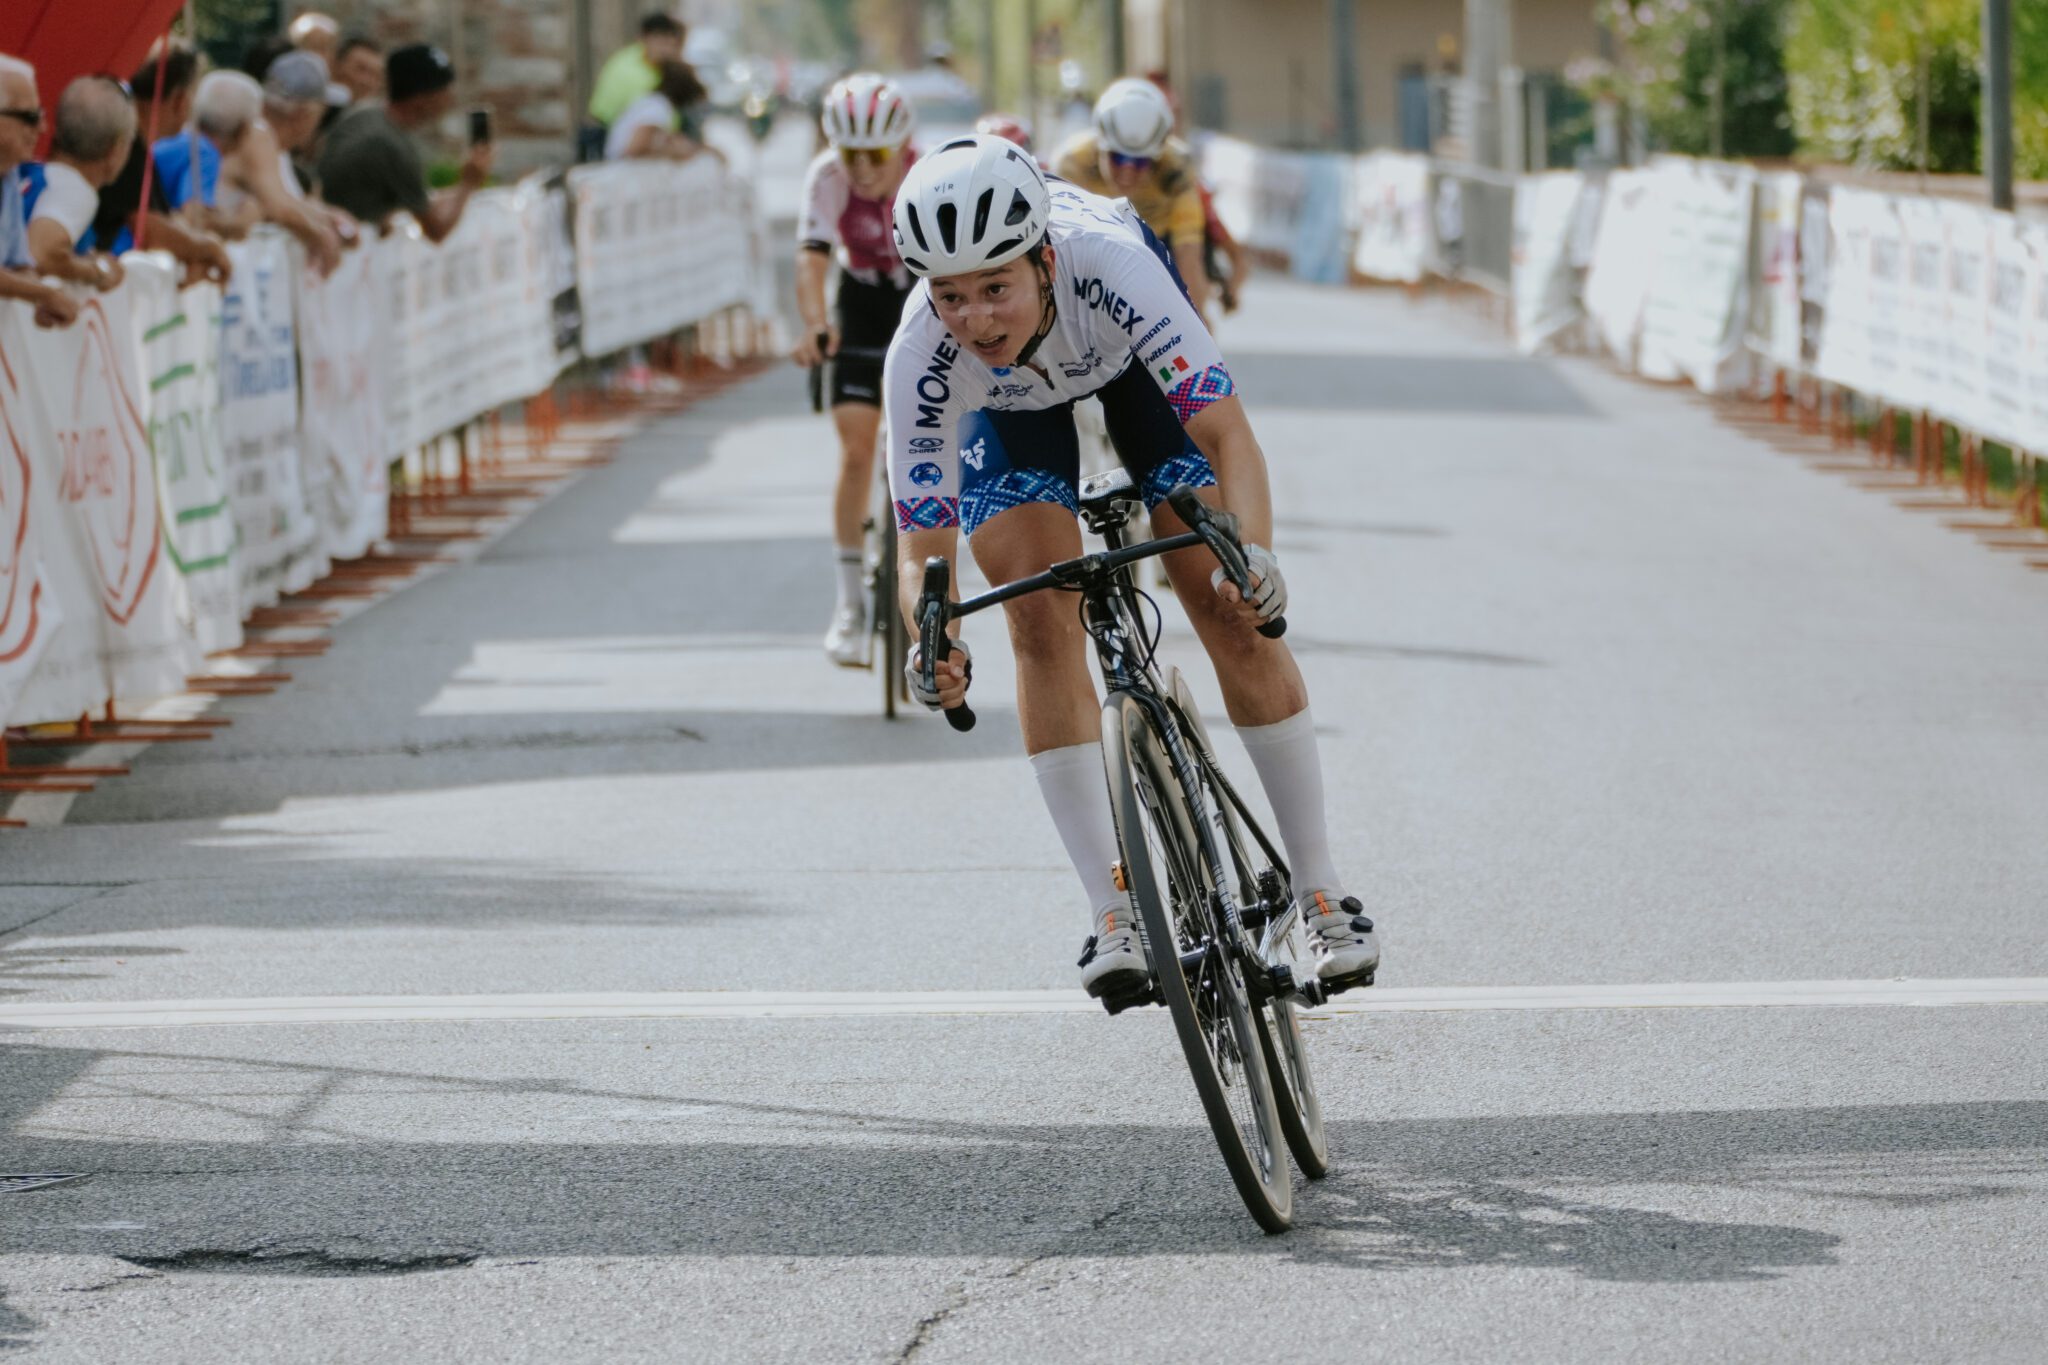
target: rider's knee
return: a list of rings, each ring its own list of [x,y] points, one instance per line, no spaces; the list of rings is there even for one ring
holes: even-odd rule
[[[1078,648],[1080,633],[1073,600],[1065,594],[1041,593],[1018,599],[1006,606],[1013,650],[1021,661],[1035,662],[1056,660]]]

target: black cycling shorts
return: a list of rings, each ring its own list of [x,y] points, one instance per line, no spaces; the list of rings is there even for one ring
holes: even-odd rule
[[[835,305],[841,347],[873,351],[873,359],[853,358],[831,361],[828,383],[829,403],[834,406],[850,403],[881,407],[882,358],[897,330],[908,291],[887,283],[867,284],[842,271]]]

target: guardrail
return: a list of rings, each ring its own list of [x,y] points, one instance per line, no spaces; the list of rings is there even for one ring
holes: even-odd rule
[[[2031,534],[2044,522],[2038,454],[2048,450],[2048,219],[1994,211],[1953,197],[1855,187],[1838,176],[1672,157],[1613,173],[1550,172],[1520,177],[1406,154],[1376,153],[1345,163],[1342,219],[1312,225],[1330,239],[1307,247],[1313,260],[1339,254],[1362,278],[1411,284],[1430,276],[1476,283],[1507,301],[1517,344],[1528,353],[1559,345],[1594,346],[1630,372],[1716,394],[1767,394],[1780,421],[1797,405],[1807,429],[1828,429],[1837,447],[1867,437],[1874,464],[1909,467],[1915,483],[1952,485],[1968,506],[2001,506],[2010,518],[1958,524],[1994,537],[2022,527],[2013,548],[2039,548]],[[1254,232],[1275,242],[1274,188],[1299,181],[1302,153],[1269,152],[1217,137],[1203,143],[1205,173],[1218,176],[1217,207],[1234,231],[1247,212]]]
[[[709,158],[679,166],[651,163],[596,167],[474,195],[455,234],[433,246],[410,223],[355,251],[325,280],[310,275],[291,241],[267,230],[231,246],[232,281],[180,288],[167,256],[131,253],[122,287],[84,297],[77,325],[38,331],[22,304],[0,303],[0,722],[11,728],[53,722],[118,725],[116,708],[188,691],[213,660],[243,650],[248,622],[286,619],[278,602],[334,572],[360,580],[385,537],[460,494],[496,455],[496,414],[527,399],[527,439],[545,443],[561,422],[554,388],[571,367],[692,328],[731,352],[751,351],[755,329],[746,313],[768,287],[764,242],[745,188]],[[0,734],[0,790],[42,789],[7,764]]]

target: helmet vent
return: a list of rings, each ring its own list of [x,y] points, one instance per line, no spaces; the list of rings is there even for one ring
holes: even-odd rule
[[[925,235],[916,206],[912,204],[905,204],[905,210],[909,225],[920,249],[929,252],[930,244]]]
[[[993,203],[994,192],[993,188],[983,190],[976,203],[972,231],[970,240],[981,240],[986,233]]]
[[[996,245],[986,253],[988,258],[993,259],[1003,257],[1011,252],[1023,242],[1023,237],[1012,237]]]
[[[1013,190],[1012,200],[1004,222],[1005,227],[1015,227],[1023,223],[1030,217],[1031,211],[1030,203],[1020,191]]]
[[[958,237],[958,210],[954,204],[947,202],[937,206],[935,210],[936,226],[942,250],[948,254],[957,254],[960,245]]]

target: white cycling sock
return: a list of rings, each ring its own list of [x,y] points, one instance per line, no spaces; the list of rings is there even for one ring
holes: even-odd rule
[[[1103,762],[1103,750],[1099,741],[1040,752],[1029,757],[1043,799],[1094,911],[1127,904],[1124,894],[1116,889],[1112,867],[1119,857]]]
[[[837,566],[838,580],[838,606],[843,609],[859,607],[862,603],[865,589],[864,554],[860,548],[841,548],[838,552]]]
[[[1331,857],[1326,818],[1324,785],[1311,712],[1306,708],[1292,717],[1270,725],[1238,728],[1237,732],[1246,747],[1274,813],[1289,862],[1296,894],[1318,889],[1340,896],[1341,886]]]

